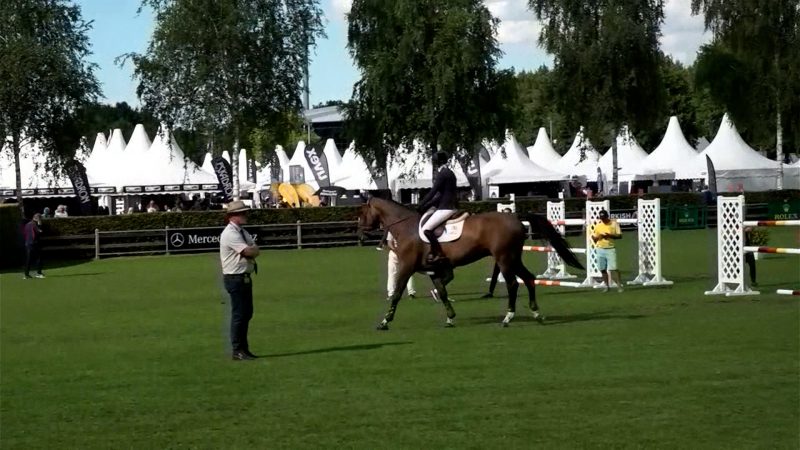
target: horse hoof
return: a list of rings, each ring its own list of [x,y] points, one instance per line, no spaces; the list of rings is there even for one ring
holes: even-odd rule
[[[382,324],[381,322],[376,328],[376,330],[381,331],[385,331],[389,330],[389,328],[387,324]]]
[[[501,327],[505,328],[509,327],[509,322],[503,321],[501,323]]]
[[[535,316],[535,320],[540,324],[544,324],[546,319],[545,316],[541,315],[540,315],[536,317]]]
[[[454,328],[456,324],[447,322],[446,324],[445,322],[445,328]]]

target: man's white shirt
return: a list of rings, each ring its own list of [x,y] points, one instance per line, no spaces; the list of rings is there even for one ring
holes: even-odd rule
[[[223,274],[228,275],[249,273],[253,272],[254,265],[252,261],[244,257],[241,252],[247,247],[255,244],[251,235],[245,230],[233,223],[228,223],[220,237],[220,256]]]

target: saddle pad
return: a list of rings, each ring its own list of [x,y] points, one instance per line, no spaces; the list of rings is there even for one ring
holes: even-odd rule
[[[461,237],[466,217],[470,214],[464,213],[453,219],[449,219],[444,226],[437,227],[435,232],[438,236],[440,230],[443,230],[437,239],[439,243],[453,242]],[[424,234],[422,230],[422,226],[430,217],[435,210],[428,210],[422,217],[418,229],[418,234],[421,240],[426,243],[430,243],[428,239]]]

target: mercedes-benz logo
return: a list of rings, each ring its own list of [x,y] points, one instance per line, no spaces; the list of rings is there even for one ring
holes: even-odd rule
[[[181,247],[184,243],[184,237],[182,233],[174,233],[170,238],[170,243],[175,247]]]

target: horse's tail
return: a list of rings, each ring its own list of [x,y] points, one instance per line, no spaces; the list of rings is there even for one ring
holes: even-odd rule
[[[574,268],[584,270],[583,266],[576,256],[571,250],[569,244],[553,225],[545,218],[535,213],[532,213],[526,217],[531,225],[532,231],[541,235],[551,246],[566,264]]]

